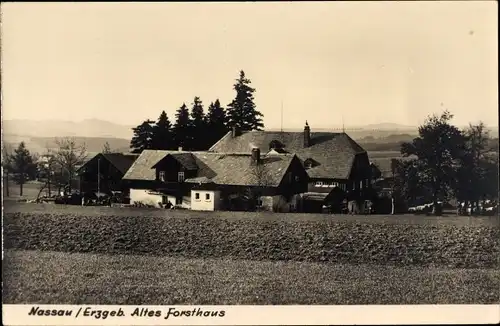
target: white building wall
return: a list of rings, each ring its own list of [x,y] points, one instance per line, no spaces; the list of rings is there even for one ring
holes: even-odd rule
[[[182,199],[182,204],[175,206],[181,206],[181,207],[186,209],[190,209],[192,204],[192,201],[190,196],[183,196]],[[175,197],[173,202],[174,204],[175,202]]]
[[[130,189],[130,203],[133,204],[137,202],[141,202],[145,204],[153,205],[156,207],[160,207],[159,203],[167,204],[169,200],[174,206],[185,208],[188,209],[191,207],[191,196],[184,196],[182,199],[182,203],[176,203],[176,196],[158,194],[151,191],[147,189]]]
[[[130,189],[130,203],[132,204],[136,203],[141,202],[144,204],[155,205],[153,206],[159,207],[158,203],[162,203],[162,195],[156,194],[151,193],[151,191],[146,189]],[[175,203],[175,199],[174,197],[173,203]]]
[[[191,190],[191,210],[208,211],[212,211],[216,210],[220,208],[220,191],[204,190]],[[199,199],[196,199],[196,194],[199,194]],[[205,199],[207,195],[209,195],[209,199]]]

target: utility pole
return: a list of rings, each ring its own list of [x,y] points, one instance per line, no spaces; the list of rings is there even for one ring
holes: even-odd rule
[[[98,174],[97,179],[98,177],[97,182],[97,195],[99,198],[100,194],[100,158],[98,158]]]
[[[281,132],[283,132],[283,99],[281,102]]]

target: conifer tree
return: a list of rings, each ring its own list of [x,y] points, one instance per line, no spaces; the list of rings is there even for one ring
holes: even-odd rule
[[[33,156],[25,146],[25,142],[21,142],[16,150],[15,148],[13,155],[11,153],[12,170],[14,173],[14,179],[20,187],[20,196],[23,196],[23,186],[28,180],[36,175],[37,170],[34,156]]]
[[[256,110],[253,94],[256,90],[250,86],[251,81],[245,75],[244,71],[242,70],[239,77],[233,87],[236,92],[236,98],[228,105],[227,112],[230,127],[236,127],[240,130],[244,131],[255,130],[261,130],[264,126],[262,119],[264,114]]]
[[[176,149],[173,140],[171,128],[172,127],[169,119],[165,111],[162,111],[155,126],[153,128],[153,136],[152,143],[153,149],[162,150]]]
[[[222,108],[218,99],[209,105],[208,111],[206,117],[206,124],[209,131],[207,134],[207,142],[208,144],[207,149],[212,146],[227,133],[229,129],[227,124],[227,120],[226,113],[223,107]]]
[[[195,97],[193,103],[191,111],[191,115],[190,134],[192,138],[192,150],[206,150],[207,142],[207,131],[204,110],[202,101],[199,97]]]
[[[130,148],[132,149],[132,153],[141,153],[144,149],[153,149],[153,129],[155,124],[154,121],[148,119],[138,126],[133,129],[134,135],[131,141]]]
[[[176,120],[173,128],[173,132],[174,142],[177,147],[183,147],[184,150],[190,150],[192,147],[191,122],[189,111],[185,103],[176,111]]]

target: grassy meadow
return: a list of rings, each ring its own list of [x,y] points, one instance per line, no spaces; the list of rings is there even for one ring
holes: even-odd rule
[[[219,305],[242,304],[444,304],[493,303],[498,302],[498,288],[500,284],[500,274],[498,270],[486,269],[461,269],[406,267],[390,267],[378,265],[324,264],[307,262],[234,260],[229,258],[204,259],[162,257],[149,257],[141,255],[116,255],[6,250],[4,264],[4,303],[93,304],[156,305],[189,304]]]

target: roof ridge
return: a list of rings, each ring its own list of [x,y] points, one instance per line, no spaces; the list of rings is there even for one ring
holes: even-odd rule
[[[212,151],[214,147],[215,147],[221,142],[229,135],[233,132],[231,131],[229,131],[214,144],[208,149],[208,151]]]

